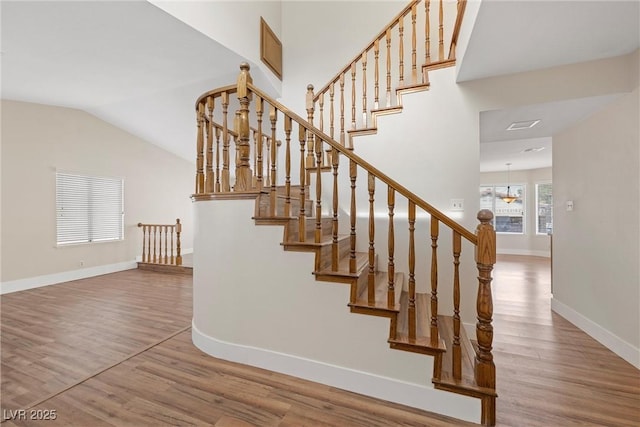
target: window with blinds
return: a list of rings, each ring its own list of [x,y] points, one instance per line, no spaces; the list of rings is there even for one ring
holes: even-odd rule
[[[124,218],[124,182],[121,178],[98,177],[56,172],[56,206],[57,228],[57,244],[61,245],[119,240],[123,240]]]

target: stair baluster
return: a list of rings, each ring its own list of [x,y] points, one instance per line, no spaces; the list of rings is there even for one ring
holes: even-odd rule
[[[431,43],[430,38],[430,0],[425,0],[425,64],[431,63],[430,46]],[[425,70],[423,70],[423,83],[429,83],[428,76],[428,72]]]
[[[398,50],[399,56],[399,85],[401,88],[404,84],[404,15],[399,17],[399,52]]]
[[[339,80],[340,88],[340,142],[342,146],[345,146],[345,106],[344,95],[345,77],[344,73],[342,73]]]
[[[375,63],[374,72],[374,104],[373,109],[379,109],[379,41],[377,38],[374,43],[374,65]],[[333,139],[333,135],[331,135]]]
[[[356,225],[357,221],[356,212],[356,190],[357,168],[357,164],[352,160],[350,160],[349,169],[350,174],[351,192],[350,215],[350,249],[349,270],[352,274],[356,272]]]
[[[228,92],[224,91],[221,96],[223,118],[222,123],[223,128],[222,132],[223,144],[223,157],[222,180],[222,192],[230,192],[230,179],[229,166],[230,162],[229,155],[229,144],[228,117],[228,113],[229,97]],[[239,129],[239,115],[238,117],[238,127]],[[239,131],[235,129],[236,133]]]
[[[444,61],[444,37],[443,14],[443,0],[440,0],[439,5],[439,53],[438,57],[440,62]]]
[[[257,145],[257,165],[255,169],[256,176],[257,190],[260,191],[264,187],[263,178],[264,165],[263,164],[263,151],[264,143],[263,139],[262,126],[263,104],[262,98],[256,97],[255,103],[255,107],[257,120],[257,135],[256,139]]]
[[[204,129],[204,104],[198,104],[197,125],[197,148],[196,169],[197,167],[196,176],[196,192],[205,192],[204,179],[204,152],[203,154],[204,146],[204,135],[203,137]]]
[[[208,120],[206,120],[207,144],[206,151],[206,163],[205,186],[205,192],[213,192],[214,188],[213,158],[213,115],[214,103],[212,97],[208,97],[206,103],[208,116]]]
[[[218,126],[215,130],[216,144],[216,162],[215,183],[215,187],[214,192],[221,192],[220,175],[220,140],[221,132]]]
[[[362,120],[362,127],[366,129],[368,120],[367,119],[367,51],[362,53],[361,63],[362,61],[362,96],[363,100],[362,115],[363,119]]]
[[[412,59],[411,72],[411,81],[413,85],[417,84],[417,36],[416,24],[417,14],[417,4],[414,3],[411,7],[412,36],[412,48],[411,55]]]
[[[375,228],[375,213],[374,204],[375,200],[374,196],[375,190],[375,176],[369,172],[368,177],[369,210],[369,236],[368,259],[369,264],[368,267],[368,272],[367,297],[369,305],[375,305]]]
[[[436,217],[431,217],[431,245],[432,249],[431,264],[431,285],[430,308],[431,313],[430,328],[430,334],[432,345],[436,345],[439,337],[438,330],[438,300],[437,296],[438,282],[438,270],[437,253],[439,230],[439,222]]]
[[[339,256],[338,235],[339,231],[338,212],[339,205],[338,180],[339,155],[337,150],[333,147],[331,157],[333,173],[333,186],[332,209],[332,256],[331,267],[332,271],[337,271],[339,263]]]
[[[299,178],[300,184],[299,198],[300,196],[299,219],[299,242],[305,242],[306,238],[306,219],[305,206],[306,202],[305,197],[306,175],[305,148],[305,144],[307,137],[307,132],[303,125],[299,124],[300,159],[300,174]]]
[[[313,85],[309,84],[307,87],[306,104],[306,109],[308,118],[308,122],[313,126],[314,114],[314,102]],[[307,136],[307,149],[306,168],[312,168],[315,166],[314,153],[313,138],[310,132]]]
[[[394,219],[395,197],[395,191],[392,186],[388,186],[387,200],[389,221],[388,224],[388,268],[387,266],[388,275],[387,307],[390,309],[394,308],[395,304],[395,267],[394,256],[395,240]]]
[[[415,236],[416,207],[414,202],[410,200],[408,206],[409,239],[409,255],[408,259],[409,267],[409,283],[408,322],[409,340],[415,341],[416,337],[416,328],[417,324],[416,313],[416,298],[415,265]]]
[[[462,245],[461,240],[461,235],[457,232],[453,230],[453,245],[454,267],[453,298],[454,311],[453,318],[453,339],[452,358],[453,364],[452,369],[454,379],[460,380],[462,374],[461,359],[460,336],[460,278],[459,269],[461,249]]]
[[[315,235],[314,235],[316,243],[320,243],[322,238],[322,176],[323,154],[323,147],[322,140],[318,136],[314,136],[315,141],[314,144],[316,156],[316,202]]]
[[[277,212],[276,193],[277,178],[276,165],[277,153],[276,130],[278,111],[273,105],[270,108],[271,136],[269,142],[270,150],[271,170],[270,175],[271,182],[270,183],[270,213],[272,217],[275,217]]]
[[[285,182],[285,196],[284,217],[291,217],[292,213],[291,208],[291,146],[290,146],[292,126],[292,122],[291,117],[285,116],[284,120],[285,136]]]

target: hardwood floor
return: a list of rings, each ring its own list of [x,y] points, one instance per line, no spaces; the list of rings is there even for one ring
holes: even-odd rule
[[[275,373],[215,359],[197,350],[190,341],[191,277],[134,270],[6,295],[1,297],[2,371],[1,405],[4,421],[1,426],[163,426],[186,425],[232,427],[259,426],[466,426],[470,424]],[[640,426],[640,372],[549,310],[549,261],[540,258],[501,256],[494,275],[495,325],[494,351],[498,375],[498,426],[556,426],[573,425]],[[31,415],[43,416],[55,409],[56,420],[29,420]],[[25,420],[15,418],[17,409],[26,409]]]

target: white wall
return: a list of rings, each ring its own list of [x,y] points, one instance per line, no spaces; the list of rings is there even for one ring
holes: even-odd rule
[[[136,223],[172,223],[179,217],[183,223],[182,248],[192,248],[193,230],[190,195],[193,191],[194,165],[184,160],[80,110],[20,102],[2,100],[2,266],[1,279],[4,285],[12,281],[134,261],[136,256],[141,254],[141,235]],[[55,184],[56,169],[93,175],[123,177],[125,182],[125,241],[56,247]]]
[[[282,1],[179,1],[149,0],[149,2],[218,42],[257,66],[252,71],[255,83],[264,90],[272,95],[281,93],[282,83],[260,59],[260,17],[264,19],[277,37],[285,44],[282,35]],[[238,64],[234,64],[231,72],[239,72]],[[283,76],[291,72],[283,65]]]
[[[640,274],[639,159],[639,93],[638,88],[582,122],[554,136],[553,150],[554,204],[554,258],[553,271],[554,309],[611,348],[640,369]],[[566,201],[574,201],[574,211],[566,211]]]
[[[348,306],[350,287],[346,284],[315,281],[313,274],[314,253],[286,252],[282,249],[283,226],[256,226],[251,218],[255,210],[254,200],[195,201],[194,212],[196,227],[194,246],[194,301],[193,336],[195,345],[213,356],[289,374],[337,387],[476,422],[481,414],[479,400],[433,389],[431,382],[433,360],[431,356],[390,349],[387,343],[390,319],[350,313]]]
[[[545,183],[551,183],[552,179],[552,168],[541,168],[543,169],[523,170],[510,171],[510,185],[525,185],[525,233],[520,235],[497,233],[497,253],[502,254],[527,255],[550,257],[550,237],[546,235],[539,235],[536,233],[537,229],[536,218],[536,196],[535,189],[536,184]],[[507,185],[507,176],[505,172],[480,173],[480,185]]]

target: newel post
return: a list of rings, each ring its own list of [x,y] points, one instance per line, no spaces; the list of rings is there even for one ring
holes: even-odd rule
[[[182,265],[181,244],[181,238],[180,240],[181,230],[182,226],[180,222],[180,219],[176,219],[175,232],[176,230],[176,258],[175,258],[177,267]]]
[[[240,105],[240,113],[238,127],[238,135],[237,146],[238,158],[236,167],[237,173],[234,191],[247,191],[251,189],[252,185],[252,172],[250,162],[250,138],[249,115],[249,104],[251,96],[247,84],[252,84],[252,79],[250,73],[250,67],[248,63],[244,62],[240,66],[241,71],[238,77],[237,84],[237,95]]]
[[[492,353],[493,329],[492,322],[493,306],[491,288],[491,273],[496,260],[496,234],[491,222],[494,214],[489,210],[480,210],[477,217],[480,222],[476,229],[477,241],[475,255],[478,271],[477,317],[476,332],[478,347],[478,351],[475,358],[475,372],[476,382],[478,386],[495,389],[495,366]]]

